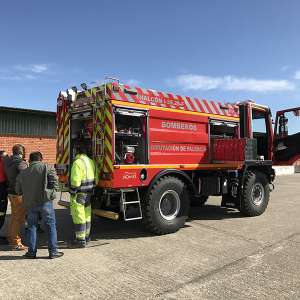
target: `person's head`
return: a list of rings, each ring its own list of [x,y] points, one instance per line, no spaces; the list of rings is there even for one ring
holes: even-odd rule
[[[78,142],[77,142],[75,146],[76,152],[76,154],[84,154],[89,155],[90,153],[90,149],[89,145],[81,141],[80,141]]]
[[[29,157],[29,161],[30,163],[35,162],[41,161],[40,162],[44,159],[43,158],[42,153],[38,151],[30,153]]]
[[[23,159],[25,156],[25,147],[23,145],[19,144],[15,144],[12,149],[13,156],[14,155],[18,155],[22,156]]]
[[[2,159],[6,157],[7,155],[6,151],[4,150],[0,150],[0,159]]]

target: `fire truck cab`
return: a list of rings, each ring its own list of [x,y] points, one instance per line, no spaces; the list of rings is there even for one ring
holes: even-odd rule
[[[238,209],[245,216],[256,216],[262,214],[267,207],[275,176],[272,164],[290,164],[300,157],[300,133],[290,134],[287,129],[287,113],[299,116],[300,108],[281,111],[277,113],[274,135],[271,113],[269,108],[250,101],[241,102],[237,104],[225,104],[215,101],[188,97],[110,82],[96,87],[79,91],[75,88],[59,94],[57,105],[57,161],[56,168],[62,182],[67,185],[70,167],[75,156],[74,144],[78,139],[86,143],[97,166],[97,175],[98,183],[93,200],[93,213],[116,220],[122,216],[127,221],[141,219],[146,228],[156,234],[164,234],[174,232],[183,226],[187,218],[190,207],[194,205],[203,205],[211,195],[222,196],[221,205]]]

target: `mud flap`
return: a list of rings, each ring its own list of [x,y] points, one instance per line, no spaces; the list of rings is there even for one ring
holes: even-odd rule
[[[238,202],[238,198],[231,196],[233,195],[227,194],[222,196],[221,207],[233,208],[237,208],[239,207]]]

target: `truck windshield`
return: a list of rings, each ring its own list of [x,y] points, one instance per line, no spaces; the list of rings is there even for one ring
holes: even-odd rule
[[[213,138],[237,138],[238,136],[238,123],[219,120],[211,120],[210,123],[210,137]]]

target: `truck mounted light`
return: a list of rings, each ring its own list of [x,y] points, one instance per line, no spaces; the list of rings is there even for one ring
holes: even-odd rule
[[[67,89],[66,91],[67,95],[67,99],[70,101],[74,102],[75,101],[76,93],[71,89]]]
[[[147,170],[146,169],[142,169],[140,173],[140,177],[141,181],[143,181],[147,179]]]
[[[75,92],[76,94],[78,90],[76,86],[74,86],[70,88]]]
[[[83,90],[87,90],[88,88],[87,89],[87,84],[85,83],[81,83],[80,86],[81,86]]]

